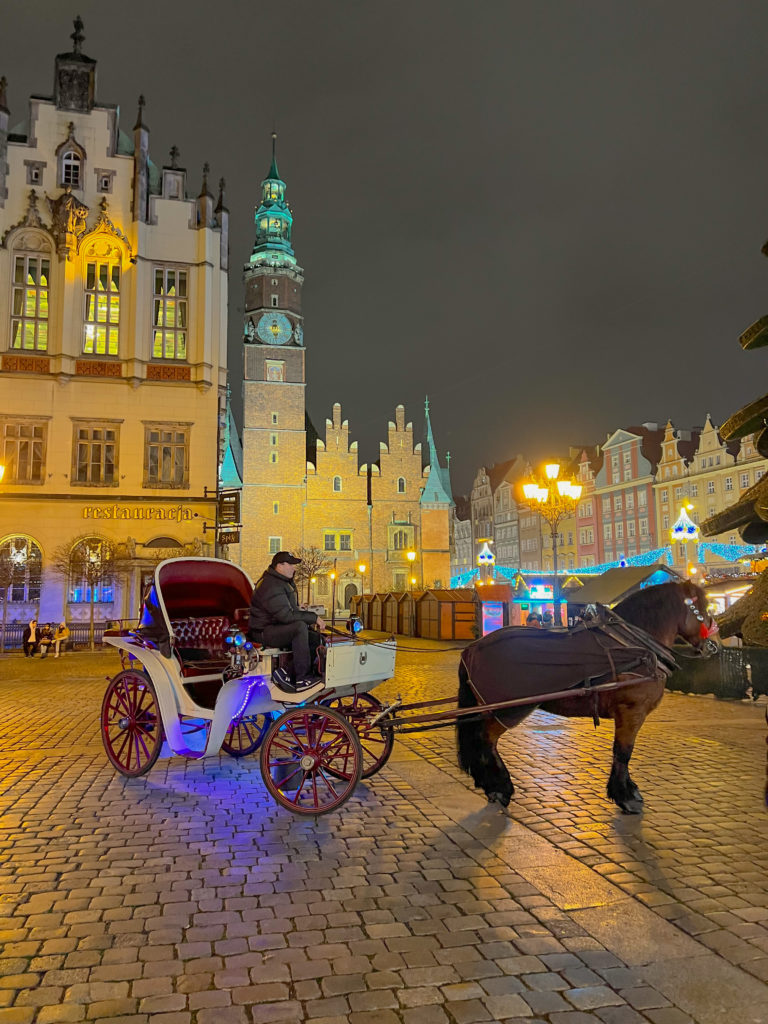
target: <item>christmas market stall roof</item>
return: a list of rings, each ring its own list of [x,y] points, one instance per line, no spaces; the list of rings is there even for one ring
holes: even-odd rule
[[[680,575],[663,563],[656,563],[649,566],[615,567],[596,577],[587,579],[583,586],[573,590],[568,595],[569,604],[580,606],[599,603],[609,606],[613,606],[637,590],[650,585],[680,580]]]

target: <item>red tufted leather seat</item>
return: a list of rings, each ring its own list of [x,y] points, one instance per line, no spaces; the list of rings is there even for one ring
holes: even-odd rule
[[[229,619],[225,616],[210,616],[170,620],[175,640],[175,648],[182,663],[182,674],[185,678],[209,674],[224,670],[229,663],[225,637],[230,625]]]

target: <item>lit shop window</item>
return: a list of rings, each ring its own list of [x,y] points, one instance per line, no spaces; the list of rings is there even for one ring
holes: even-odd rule
[[[89,262],[86,266],[83,354],[116,356],[118,352],[118,342],[120,311],[120,266],[115,263]]]

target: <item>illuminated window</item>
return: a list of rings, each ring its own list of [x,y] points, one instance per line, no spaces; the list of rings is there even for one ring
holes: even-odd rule
[[[72,603],[112,603],[114,599],[114,584],[112,560],[113,552],[108,542],[96,537],[90,537],[78,542],[70,551],[69,570],[68,601]]]
[[[48,343],[49,290],[50,272],[50,258],[28,255],[15,255],[14,260],[14,271],[12,291],[11,326],[11,348],[32,351],[47,351]]]
[[[95,486],[113,486],[118,484],[118,454],[119,426],[114,423],[106,422],[75,423],[74,428],[73,461],[71,483]]]
[[[6,538],[0,545],[0,563],[8,567],[7,578],[7,600],[11,603],[39,603],[41,587],[41,569],[42,561],[41,550],[37,543],[25,535],[16,535]]]
[[[269,537],[269,553],[274,555],[281,550],[282,546],[282,541],[281,537]]]
[[[12,420],[4,423],[2,432],[3,444],[2,456],[0,460],[5,467],[4,482],[9,483],[42,483],[45,460],[45,448],[47,425],[41,422]]]
[[[118,353],[118,343],[120,308],[120,268],[118,264],[102,262],[88,262],[86,266],[84,329],[83,350],[84,354],[110,355],[115,357]]]
[[[64,186],[69,185],[73,188],[79,188],[81,181],[81,158],[79,154],[73,150],[68,150],[61,156],[61,181]]]
[[[187,271],[170,268],[155,267],[154,272],[153,331],[152,357],[158,359],[187,359],[188,302],[188,278]]]
[[[154,488],[185,488],[189,486],[189,445],[190,429],[188,425],[155,423],[145,425],[144,479],[143,486]]]

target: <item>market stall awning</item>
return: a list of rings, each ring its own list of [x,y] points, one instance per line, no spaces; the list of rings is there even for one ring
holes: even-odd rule
[[[570,592],[568,596],[569,604],[580,606],[597,603],[612,606],[642,587],[666,582],[679,581],[681,576],[664,563],[656,563],[649,566],[638,566],[618,567],[608,570],[599,576],[587,580],[582,587]]]

